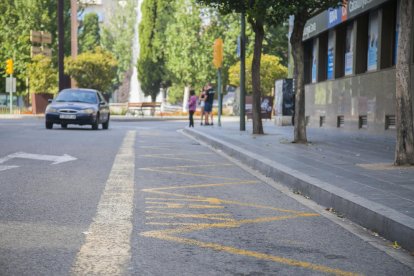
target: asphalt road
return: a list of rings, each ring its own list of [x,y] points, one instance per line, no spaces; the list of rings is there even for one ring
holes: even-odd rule
[[[111,122],[109,130],[94,131],[87,127],[70,126],[67,130],[56,126],[51,130],[46,130],[42,119],[0,120],[0,275],[330,275],[414,275],[414,270],[372,245],[369,239],[362,239],[321,214],[273,187],[228,159],[182,134],[179,130],[186,126],[186,122]]]

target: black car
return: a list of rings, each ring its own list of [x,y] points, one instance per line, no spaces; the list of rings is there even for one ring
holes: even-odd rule
[[[102,129],[108,129],[110,117],[109,106],[107,102],[99,91],[91,89],[75,88],[70,89],[65,89],[58,93],[55,99],[48,101],[50,102],[45,111],[45,127],[48,129],[52,129],[54,124],[60,124],[62,128],[67,128],[67,124],[87,125],[91,125],[94,130],[98,129],[99,124],[102,124]]]

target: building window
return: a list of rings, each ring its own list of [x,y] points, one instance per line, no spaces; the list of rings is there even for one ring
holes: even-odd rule
[[[344,117],[343,115],[339,115],[338,117],[337,115],[337,127],[340,128],[344,126]]]
[[[320,116],[319,125],[321,127],[323,127],[325,123],[326,120],[324,119],[327,117],[323,116]]]
[[[344,67],[346,44],[346,25],[341,24],[336,30],[335,55],[335,78],[339,78],[344,76],[344,71],[345,65]]]
[[[305,84],[309,84],[311,82],[312,68],[312,50],[313,40],[309,40],[304,43],[304,74],[305,74],[304,78],[304,82]]]
[[[396,18],[397,11],[396,10],[397,4],[396,6],[396,1],[392,1],[385,4],[382,8],[381,38],[381,60],[380,69],[388,68],[395,65],[395,61],[396,47],[397,46],[396,39],[397,35]]]
[[[386,115],[385,118],[385,128],[386,130],[391,129],[395,129],[396,127],[396,119],[395,115]]]
[[[327,79],[327,59],[328,39],[328,33],[326,32],[319,36],[318,59],[318,66],[317,79],[319,82],[324,81]]]
[[[357,18],[356,23],[356,54],[355,58],[356,60],[355,65],[356,63],[355,73],[358,74],[365,73],[367,69],[367,63],[368,41],[368,16],[369,15],[365,14]]]
[[[327,58],[327,79],[330,80],[334,78],[334,66],[335,46],[335,34],[333,30],[329,30],[328,35],[328,39]]]
[[[369,15],[369,20],[368,41],[368,49],[367,66],[367,70],[370,71],[374,71],[378,69],[378,49],[379,27],[379,21],[378,10],[374,10],[376,11],[371,11]]]
[[[367,115],[361,115],[363,116],[359,116],[359,128],[362,129],[366,129],[367,127],[368,120],[367,119]]]
[[[316,37],[314,40],[313,38],[312,53],[312,65],[311,72],[312,70],[311,77],[311,81],[312,83],[316,83],[317,81],[317,57],[318,45],[318,41]]]
[[[354,47],[354,25],[352,21],[346,28],[346,38],[345,45],[344,66],[344,75],[348,76],[353,74],[353,67]]]

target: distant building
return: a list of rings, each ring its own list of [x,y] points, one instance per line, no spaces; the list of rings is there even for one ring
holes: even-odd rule
[[[111,13],[115,10],[115,5],[122,5],[127,1],[123,0],[80,0],[79,8],[80,6],[84,9],[79,13],[78,17],[78,21],[82,21],[85,15],[89,13],[96,13],[98,16],[100,24],[106,24],[111,17]]]
[[[348,0],[347,6],[326,11],[310,19],[306,24],[303,36],[305,55],[305,76],[306,114],[308,122],[311,126],[334,127],[356,130],[363,130],[375,133],[392,133],[395,126],[395,90],[396,84],[395,69],[399,28],[399,0]],[[411,40],[411,48],[413,52],[413,44]]]

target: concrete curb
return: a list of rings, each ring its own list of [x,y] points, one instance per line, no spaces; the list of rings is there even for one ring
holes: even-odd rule
[[[325,182],[317,179],[285,166],[272,160],[268,159],[227,142],[221,140],[204,133],[191,129],[184,129],[185,133],[216,148],[233,157],[263,174],[292,189],[299,192],[319,204],[326,207],[333,208],[336,212],[341,214],[360,225],[369,229],[377,233],[391,241],[397,241],[399,245],[412,252],[414,251],[414,219],[385,206],[361,197]]]

